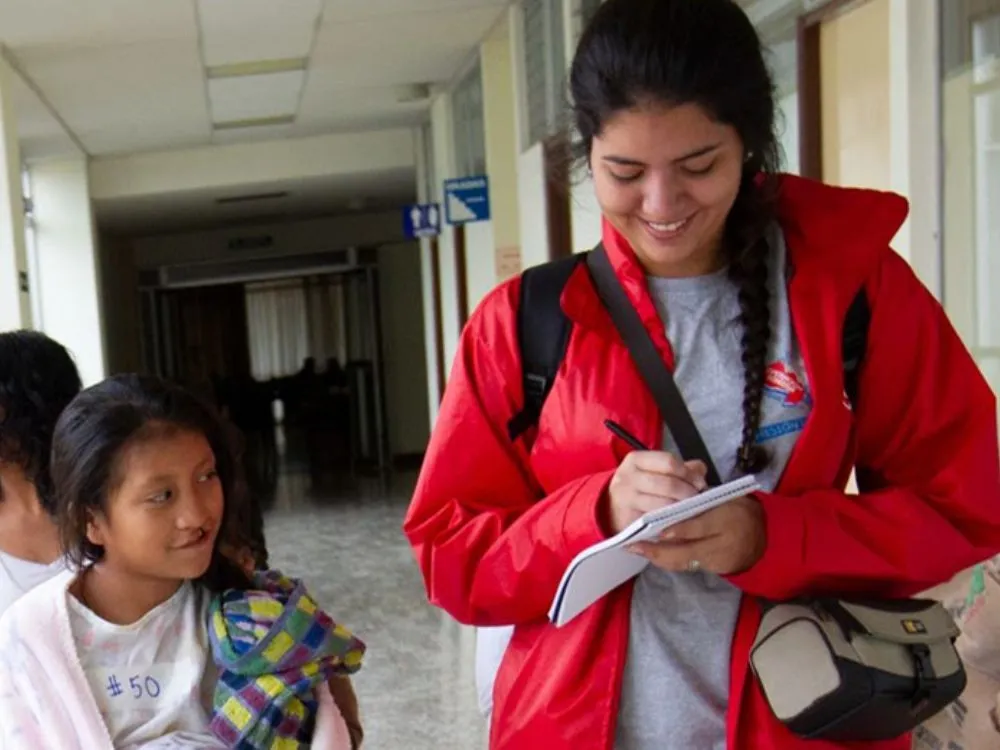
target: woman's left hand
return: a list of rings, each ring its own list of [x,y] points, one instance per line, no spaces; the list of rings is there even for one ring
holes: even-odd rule
[[[751,497],[742,497],[666,530],[660,541],[638,543],[629,547],[632,552],[640,555],[661,569],[672,572],[696,572],[702,570],[722,576],[734,575],[750,569],[763,556],[767,541],[763,510],[758,502]]]

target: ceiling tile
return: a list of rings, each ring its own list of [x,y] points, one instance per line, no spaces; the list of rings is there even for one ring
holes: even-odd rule
[[[196,39],[181,42],[172,40],[94,48],[71,47],[56,51],[28,53],[19,61],[66,122],[92,153],[166,147],[202,138],[207,141],[210,131],[202,68],[199,62]]]
[[[323,23],[312,60],[311,70],[316,79],[338,85],[373,86],[420,82],[438,82],[450,80],[459,66],[471,56],[479,42],[498,19],[500,12],[496,5],[464,11],[440,11],[413,14],[407,13],[352,23]],[[392,40],[391,45],[386,46],[386,39]]]
[[[173,0],[90,0],[84,2],[65,0],[6,0],[0,3],[0,25],[4,45],[18,53],[71,46],[100,47],[110,44],[135,43],[171,39],[197,39],[197,26],[192,3]]]
[[[280,0],[280,11],[275,0],[197,0],[202,37],[205,65],[214,66],[248,61],[302,58],[309,56],[322,8],[322,0]]]

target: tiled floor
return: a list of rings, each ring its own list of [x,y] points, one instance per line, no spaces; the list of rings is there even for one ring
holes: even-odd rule
[[[478,712],[473,679],[474,633],[427,604],[422,582],[400,527],[413,481],[412,477],[395,478],[384,483],[374,480],[355,481],[332,492],[311,493],[309,478],[301,473],[282,476],[276,500],[267,517],[267,538],[273,565],[294,576],[304,578],[325,608],[368,643],[368,654],[363,668],[355,678],[366,730],[365,750],[480,750],[486,746],[485,725]]]

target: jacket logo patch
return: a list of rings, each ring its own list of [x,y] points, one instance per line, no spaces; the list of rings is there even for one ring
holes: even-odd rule
[[[778,361],[769,365],[765,373],[764,394],[768,397],[779,402],[786,408],[811,407],[811,398],[805,386],[795,371],[783,362]]]

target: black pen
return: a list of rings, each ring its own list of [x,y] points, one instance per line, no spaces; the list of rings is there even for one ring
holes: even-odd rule
[[[603,424],[613,433],[624,441],[631,447],[637,450],[644,451],[649,451],[648,447],[644,445],[641,441],[616,422],[607,418]]]

